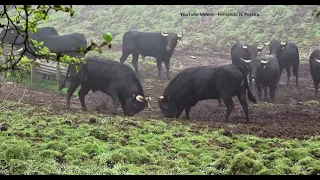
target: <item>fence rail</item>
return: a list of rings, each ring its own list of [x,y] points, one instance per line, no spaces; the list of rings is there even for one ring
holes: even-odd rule
[[[49,80],[55,80],[57,83],[57,88],[59,88],[60,80],[62,76],[64,77],[66,76],[67,68],[68,67],[66,63],[59,63],[59,65],[55,62],[49,62],[49,63],[44,60],[42,61],[38,59],[35,61],[38,62],[40,65],[40,67],[32,65],[31,66],[31,86],[34,81],[35,75],[35,74],[42,75],[44,75],[48,77],[54,77],[52,78],[46,78]],[[1,56],[0,59],[2,59],[2,62],[5,62],[7,57],[5,56]],[[2,77],[3,79],[6,78],[6,72],[3,72]],[[22,67],[18,67],[22,69],[24,68]]]

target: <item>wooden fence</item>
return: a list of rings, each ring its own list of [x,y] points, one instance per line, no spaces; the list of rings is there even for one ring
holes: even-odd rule
[[[44,60],[41,62],[42,61],[37,59],[36,61],[40,64],[40,67],[32,65],[30,70],[31,80],[31,86],[33,82],[34,82],[36,73],[37,74],[39,75],[43,75],[43,78],[47,77],[46,78],[46,79],[56,81],[57,83],[57,88],[59,88],[61,77],[65,77],[66,75],[67,69],[67,65],[64,63],[59,63],[59,65],[55,62],[49,62],[49,63]],[[1,56],[0,59],[4,63],[7,57],[3,56]],[[1,75],[4,80],[6,77],[7,72],[3,72],[3,74]]]

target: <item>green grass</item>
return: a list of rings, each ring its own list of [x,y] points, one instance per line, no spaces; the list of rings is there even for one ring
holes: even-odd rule
[[[317,46],[320,39],[320,25],[313,21],[311,14],[312,10],[317,8],[317,6],[311,5],[220,5],[177,5],[173,6],[165,5],[137,5],[133,6],[121,5],[110,5],[106,6],[96,5],[78,5],[73,7],[77,13],[71,18],[65,13],[60,12],[51,14],[49,21],[40,25],[43,26],[55,26],[60,34],[64,34],[72,32],[77,32],[84,33],[88,39],[98,39],[102,40],[102,33],[107,32],[111,32],[114,37],[114,44],[122,45],[122,36],[126,31],[133,30],[137,30],[149,32],[153,31],[156,32],[164,31],[169,32],[184,32],[184,37],[177,47],[177,51],[182,51],[194,54],[198,52],[210,52],[214,51],[228,53],[236,40],[243,40],[254,43],[269,41],[272,36],[276,38],[281,38],[287,35],[289,41],[296,42],[304,59],[308,56],[311,48]],[[185,13],[192,12],[206,12],[210,13],[227,12],[252,12],[259,13],[259,16],[205,16],[183,17],[179,14],[183,12]]]
[[[320,141],[319,136],[313,137],[306,140],[287,140],[276,138],[262,138],[249,135],[235,135],[231,137],[223,135],[223,130],[213,131],[205,127],[199,128],[192,124],[184,125],[174,120],[168,123],[157,120],[140,120],[134,117],[107,116],[89,114],[81,112],[73,114],[56,114],[51,109],[10,102],[6,102],[1,105],[0,124],[2,132],[0,132],[0,174],[320,174]]]

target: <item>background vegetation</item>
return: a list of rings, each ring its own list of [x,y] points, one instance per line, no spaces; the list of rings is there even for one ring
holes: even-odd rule
[[[184,37],[177,47],[177,52],[194,55],[201,53],[207,54],[220,52],[223,53],[229,53],[231,47],[236,40],[244,40],[251,43],[266,42],[273,37],[281,39],[287,37],[289,41],[296,42],[303,56],[309,56],[310,52],[313,47],[317,46],[320,39],[320,26],[312,20],[311,12],[318,6],[310,5],[223,5],[218,6],[208,5],[178,5],[174,6],[164,5],[137,5],[133,6],[125,5],[110,5],[106,6],[98,5],[78,5],[74,6],[75,12],[74,17],[70,18],[61,13],[53,13],[48,22],[41,24],[41,26],[52,26],[56,27],[59,33],[63,34],[71,32],[77,32],[84,33],[88,39],[102,40],[101,33],[107,31],[111,32],[114,37],[114,44],[121,46],[123,34],[127,31],[132,30],[146,31],[149,32],[153,31],[157,32],[161,31],[181,33],[183,31]],[[184,17],[179,14],[182,13],[204,12],[213,13],[222,12],[226,13],[231,12],[246,12],[259,14],[259,16],[204,16]]]

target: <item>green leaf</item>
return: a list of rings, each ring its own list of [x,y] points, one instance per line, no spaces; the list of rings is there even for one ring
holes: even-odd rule
[[[75,12],[72,8],[70,11],[70,15],[72,18]]]
[[[110,43],[113,39],[112,34],[108,32],[103,35],[104,40],[106,43]]]
[[[17,11],[20,12],[24,11],[24,10],[23,6],[19,6],[21,7],[17,8]]]

